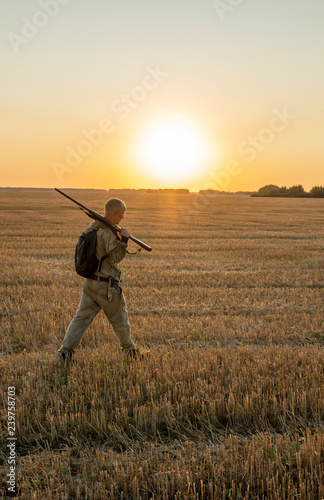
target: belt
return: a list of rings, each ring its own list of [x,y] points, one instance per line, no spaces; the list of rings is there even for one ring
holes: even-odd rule
[[[109,282],[111,280],[113,284],[114,283],[116,282],[118,285],[118,280],[112,277],[106,277],[108,278],[93,275],[88,278],[90,279],[102,282]]]

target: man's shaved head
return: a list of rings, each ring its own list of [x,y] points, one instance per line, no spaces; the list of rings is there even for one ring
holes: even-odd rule
[[[125,204],[122,200],[115,198],[110,198],[105,204],[105,213],[109,213],[118,212],[124,209],[126,209],[126,205]]]

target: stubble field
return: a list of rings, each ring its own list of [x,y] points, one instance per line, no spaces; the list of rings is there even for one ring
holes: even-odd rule
[[[121,355],[114,332],[101,312],[87,331],[70,367],[60,366],[57,351],[80,301],[82,280],[74,271],[74,248],[78,237],[91,221],[70,202],[51,190],[0,190],[1,231],[1,338],[2,434],[1,438],[2,498],[6,497],[8,465],[7,430],[7,387],[16,387],[16,475],[19,498],[32,499],[274,499],[324,499],[324,356],[323,288],[324,280],[324,204],[322,199],[262,199],[239,196],[216,196],[205,199],[192,195],[120,193],[129,208],[123,224],[135,236],[153,246],[154,252],[129,256],[120,264],[132,333],[138,345],[151,349],[149,358],[127,361]],[[66,191],[74,198],[100,213],[110,193],[102,191]]]

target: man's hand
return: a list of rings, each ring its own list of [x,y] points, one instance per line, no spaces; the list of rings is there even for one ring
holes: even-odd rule
[[[128,238],[129,238],[130,234],[130,233],[126,228],[122,228],[120,234],[120,235],[125,237]]]

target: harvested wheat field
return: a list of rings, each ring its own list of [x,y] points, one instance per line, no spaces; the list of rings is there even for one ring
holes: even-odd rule
[[[74,205],[52,190],[0,190],[1,228],[1,320],[2,438],[2,498],[6,496],[8,470],[7,387],[15,387],[16,483],[19,499],[273,499],[324,499],[324,421],[323,386],[324,376],[323,269],[324,208],[323,199],[261,199],[235,195],[202,197],[193,194],[119,193],[129,207],[123,224],[135,236],[152,246],[154,251],[129,256],[120,264],[132,333],[139,346],[151,349],[150,357],[131,360],[123,359],[115,334],[101,311],[85,334],[71,364],[65,368],[59,361],[57,351],[80,302],[82,278],[74,272],[74,248],[79,235],[91,221]],[[80,202],[102,214],[108,191],[66,191]],[[138,248],[131,242],[130,252]]]

